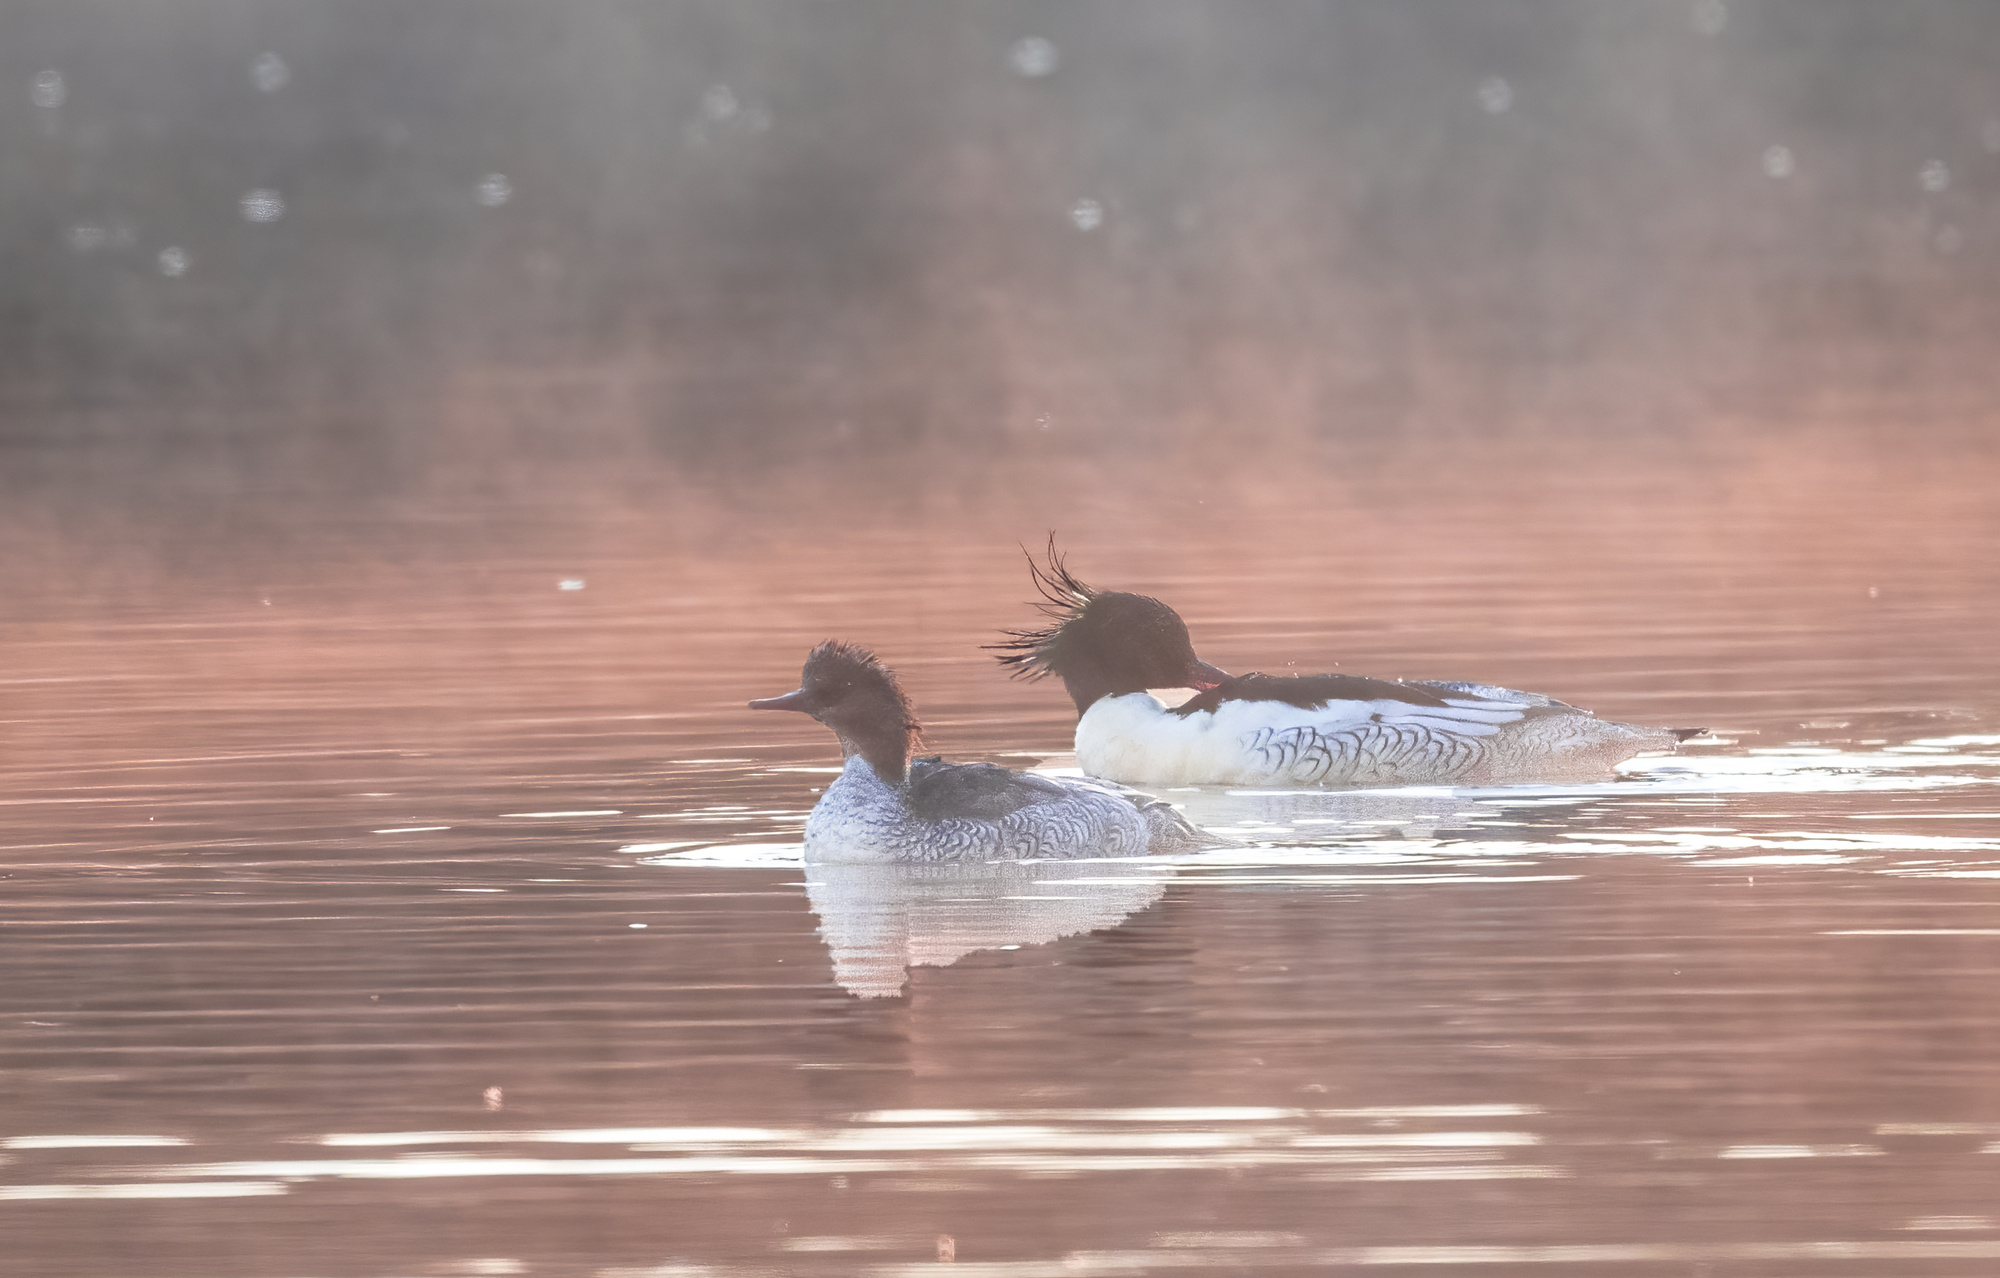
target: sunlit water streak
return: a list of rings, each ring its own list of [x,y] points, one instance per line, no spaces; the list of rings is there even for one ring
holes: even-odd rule
[[[1950,610],[1973,556],[1903,564],[1910,613],[1862,615],[1865,583],[1765,565],[1721,607],[1698,556],[1636,589],[1616,556],[1571,562],[1518,531],[1403,548],[1340,513],[1313,545],[1367,544],[1368,555],[1274,559],[1222,523],[1139,550],[1092,547],[1098,577],[1172,596],[1223,665],[1332,650],[1353,671],[1502,678],[1646,722],[1710,722],[1712,736],[1594,786],[1358,791],[1173,790],[1164,796],[1233,843],[1173,858],[879,873],[804,865],[799,830],[838,758],[824,730],[743,714],[829,632],[891,647],[940,750],[1062,773],[1072,712],[1055,689],[1002,682],[977,653],[1023,588],[1004,537],[882,538],[862,568],[805,538],[783,556],[506,564],[375,597],[56,623],[16,636],[4,698],[0,1190],[10,1248],[39,1277],[134,1271],[122,1239],[140,1239],[162,1278],[332,1273],[887,1274],[934,1268],[947,1235],[961,1271],[1003,1273],[1429,1268],[1623,1271],[1765,1265],[1916,1278],[1991,1259],[2000,1171],[2000,802],[1982,613]]]

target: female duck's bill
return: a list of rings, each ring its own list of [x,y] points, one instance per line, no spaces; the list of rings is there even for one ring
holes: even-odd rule
[[[865,757],[877,776],[889,784],[901,784],[905,778],[912,749],[920,737],[921,727],[893,672],[872,653],[857,645],[829,639],[816,646],[806,659],[799,689],[778,697],[750,701],[750,709],[802,711],[832,729],[840,740],[845,757]]]
[[[920,863],[1133,856],[1198,845],[1198,836],[1169,806],[1148,796],[1091,782],[1042,777],[985,764],[952,764],[935,757],[911,760],[921,728],[893,672],[865,648],[830,639],[814,648],[805,663],[800,689],[782,696],[749,702],[750,708],[805,712],[835,732],[846,760],[842,773],[824,792],[805,823],[805,857],[810,861],[865,863]]]
[[[1233,677],[1198,660],[1182,618],[1159,599],[1092,588],[1070,573],[1051,541],[1046,566],[1029,561],[1048,626],[1011,632],[996,648],[1017,678],[1060,677],[1080,713],[1075,742],[1079,766],[1092,775],[1130,784],[1358,785],[1564,783],[1606,779],[1613,765],[1645,750],[1671,750],[1701,729],[1657,729],[1600,720],[1589,712],[1542,695],[1471,682],[1390,680],[1340,674]],[[1148,688],[1193,687],[1200,695],[1171,710],[1148,694]]]

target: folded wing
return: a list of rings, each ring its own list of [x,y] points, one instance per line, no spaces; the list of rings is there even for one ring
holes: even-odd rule
[[[913,760],[910,769],[908,793],[912,815],[927,822],[955,818],[997,821],[1026,807],[1063,802],[1067,793],[1059,782],[987,763],[948,763],[935,757]]]

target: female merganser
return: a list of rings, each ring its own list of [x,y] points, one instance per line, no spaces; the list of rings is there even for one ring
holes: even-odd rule
[[[846,761],[841,775],[827,788],[807,819],[803,849],[807,862],[919,863],[1132,856],[1197,847],[1199,836],[1169,805],[1149,796],[1086,781],[1039,777],[988,764],[950,764],[937,757],[910,759],[920,728],[894,674],[865,648],[830,639],[813,648],[804,665],[801,688],[781,697],[750,701],[751,709],[797,710],[810,715],[837,733]]]
[[[1669,750],[1702,729],[1658,729],[1600,720],[1588,711],[1536,694],[1471,682],[1389,680],[1342,674],[1233,676],[1198,659],[1183,620],[1167,605],[1150,597],[1091,588],[1069,572],[1051,542],[1047,567],[1029,561],[1049,627],[1009,632],[998,659],[1021,678],[1060,677],[1079,710],[1074,752],[1087,774],[1123,783],[1155,785],[1349,785],[1564,783],[1605,779],[1613,765],[1644,750]],[[1147,692],[1148,688],[1196,688],[1195,698],[1171,709]]]

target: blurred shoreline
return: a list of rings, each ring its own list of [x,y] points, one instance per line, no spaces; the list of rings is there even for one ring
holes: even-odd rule
[[[1704,555],[1695,526],[1776,507],[1798,539],[1864,558],[1991,528],[1977,497],[1994,469],[2000,299],[2000,97],[1988,85],[2000,10],[1970,2],[1695,4],[1272,5],[1255,16],[1192,2],[1067,6],[576,3],[124,5],[35,0],[0,17],[0,591],[17,617],[306,577],[345,580],[526,553],[571,560],[624,552],[748,559],[802,542],[856,547],[949,521],[961,539],[1037,543],[1049,529],[1115,547],[1276,536],[1331,509],[1389,540],[1450,504],[1481,503],[1490,535],[1534,548],[1547,510],[1577,507],[1580,542],[1633,528]]]

